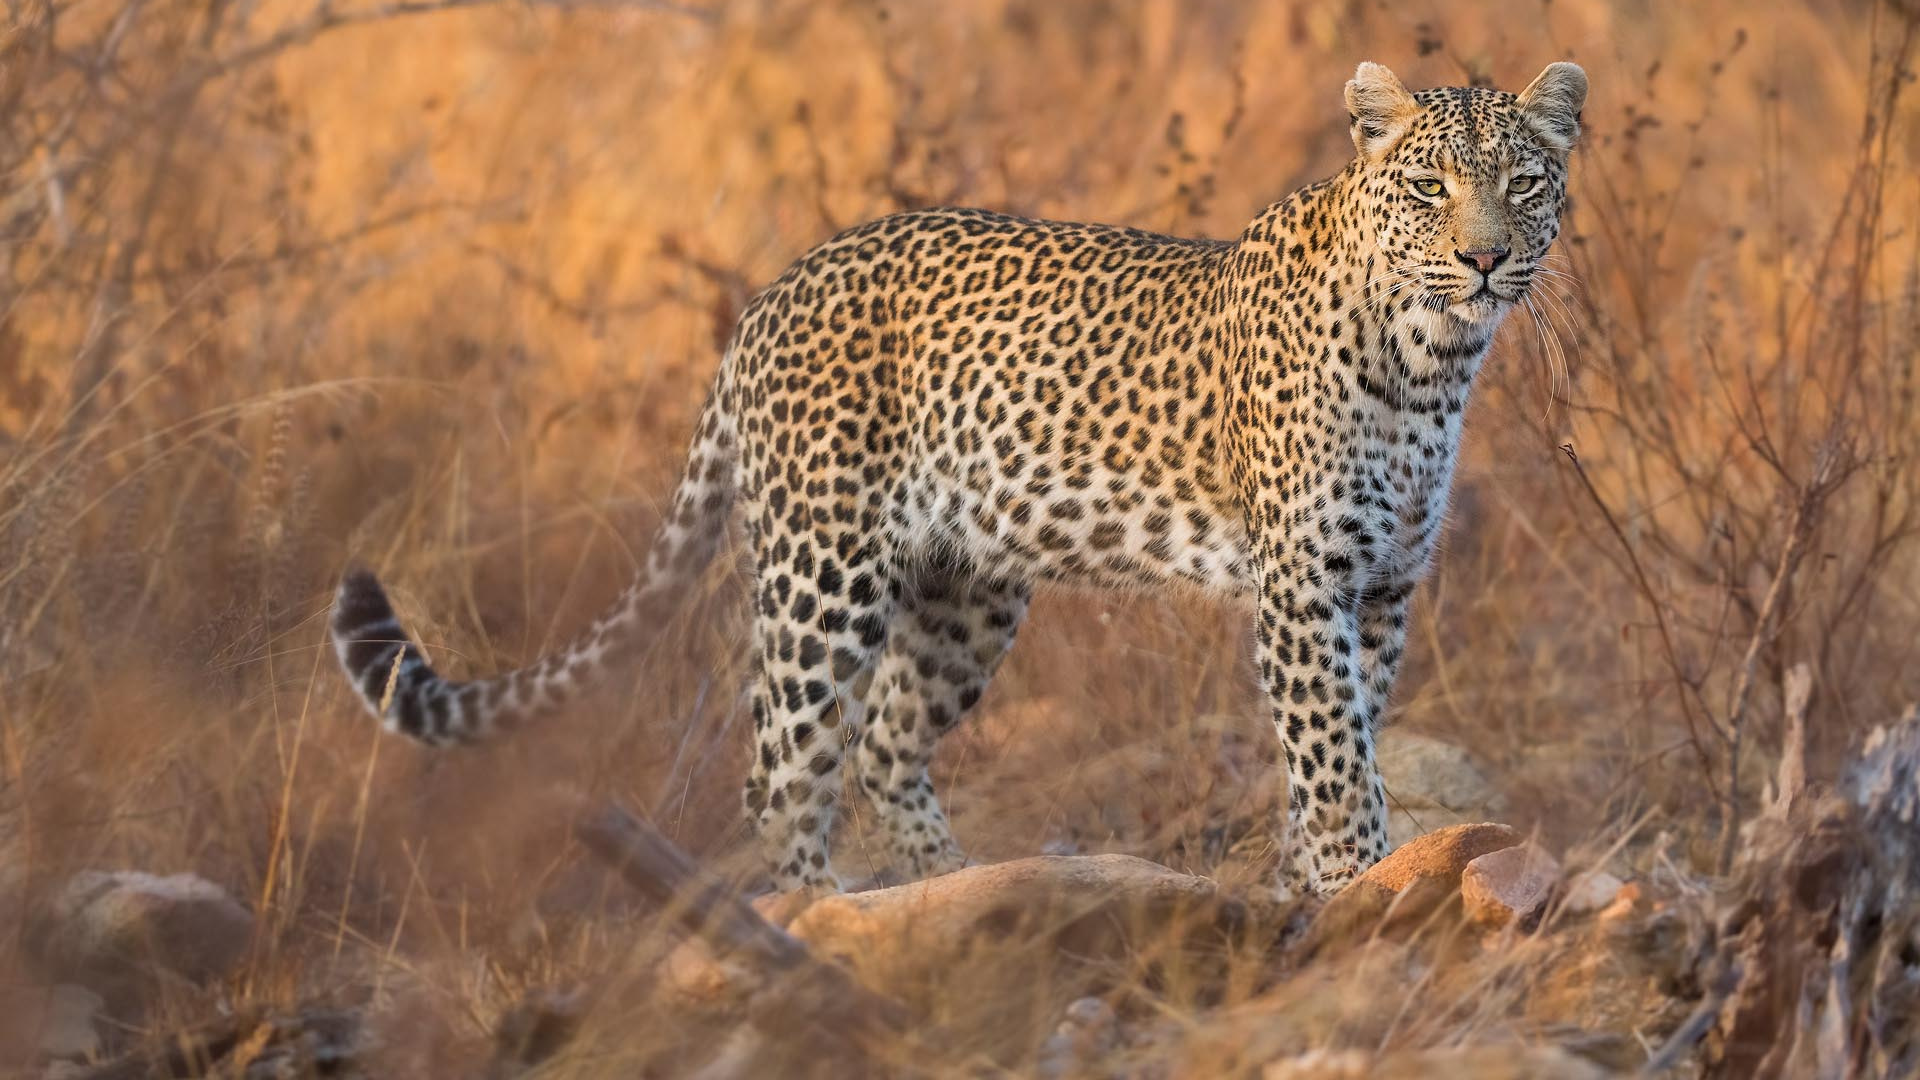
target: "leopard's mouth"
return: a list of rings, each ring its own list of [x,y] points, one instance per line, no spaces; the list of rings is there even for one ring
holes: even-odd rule
[[[1483,281],[1478,288],[1463,298],[1453,300],[1447,307],[1447,311],[1455,317],[1470,323],[1483,322],[1495,317],[1504,312],[1506,308],[1517,302],[1517,298],[1504,295],[1495,290],[1489,282]]]

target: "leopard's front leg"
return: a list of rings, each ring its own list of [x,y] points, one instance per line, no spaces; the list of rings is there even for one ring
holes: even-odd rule
[[[1304,536],[1278,538],[1261,546],[1257,569],[1259,593],[1256,632],[1261,680],[1285,752],[1290,782],[1291,833],[1297,843],[1294,867],[1286,873],[1291,882],[1320,893],[1332,892],[1386,853],[1384,792],[1375,761],[1376,697],[1367,685],[1361,657],[1359,609],[1352,585],[1352,555],[1338,541]]]
[[[1406,644],[1408,611],[1416,583],[1411,577],[1373,585],[1359,606],[1357,613],[1360,650],[1359,664],[1362,686],[1374,731],[1378,733],[1384,726],[1391,693]]]

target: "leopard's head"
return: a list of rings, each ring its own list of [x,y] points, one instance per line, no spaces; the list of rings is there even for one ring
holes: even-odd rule
[[[1351,169],[1365,232],[1376,248],[1369,293],[1442,335],[1485,335],[1528,292],[1559,229],[1568,176],[1568,158],[1577,141],[1588,82],[1580,66],[1561,61],[1550,65],[1520,94],[1482,88],[1439,88],[1412,93],[1385,66],[1363,62],[1344,90],[1358,156]]]

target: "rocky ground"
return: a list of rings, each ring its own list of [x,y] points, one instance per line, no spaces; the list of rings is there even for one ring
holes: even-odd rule
[[[229,992],[254,934],[254,916],[219,887],[198,877],[121,871],[83,873],[36,899],[26,930],[36,977],[9,985],[0,1021],[19,1076],[83,1077],[488,1075],[509,1076],[1035,1075],[1049,1077],[1505,1077],[1898,1075],[1920,1063],[1911,1016],[1920,996],[1920,879],[1913,832],[1920,805],[1920,715],[1874,737],[1843,784],[1813,791],[1783,768],[1767,813],[1749,825],[1733,872],[1717,882],[1658,872],[1628,881],[1602,867],[1570,869],[1541,845],[1501,823],[1432,823],[1332,899],[1277,900],[1262,887],[1187,874],[1129,855],[1050,855],[974,867],[941,878],[832,897],[766,896],[747,902],[640,820],[614,809],[583,816],[576,838],[605,869],[616,900],[597,916],[635,955],[597,978],[559,978],[502,1009],[485,1040],[423,1038],[418,994],[340,992],[280,1009],[233,1009]],[[1388,760],[1408,818],[1471,812],[1489,793],[1457,750],[1405,739]],[[1037,1037],[1010,1045],[1003,1035],[1016,1014]]]

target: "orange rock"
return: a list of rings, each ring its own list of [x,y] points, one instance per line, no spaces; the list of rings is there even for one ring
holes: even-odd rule
[[[1008,938],[1045,938],[1095,956],[1124,948],[1133,927],[1145,936],[1175,920],[1194,919],[1205,925],[1219,916],[1222,901],[1213,882],[1130,856],[1112,854],[1092,856],[1042,856],[967,868],[935,878],[880,890],[819,898],[796,915],[786,929],[824,956],[842,959],[858,969],[880,962],[912,958],[912,966],[924,966],[986,944],[1002,943]]]
[[[865,892],[812,898],[781,895],[758,898],[753,907],[808,945],[818,958],[841,963],[872,985],[900,985],[937,973],[976,950],[1017,959],[1023,948],[1061,949],[1078,957],[1118,959],[1186,934],[1214,935],[1244,924],[1267,900],[1225,892],[1214,882],[1127,855],[1109,854],[1092,856],[1043,856],[967,868],[923,881]],[[667,986],[692,1003],[721,999],[741,989],[741,971],[716,961],[706,946],[691,940],[677,948],[666,963]]]
[[[1521,844],[1523,838],[1510,827],[1495,822],[1452,826],[1436,830],[1408,841],[1365,872],[1354,884],[1364,883],[1398,893],[1418,877],[1437,876],[1457,885],[1468,863],[1481,856]]]
[[[1263,1080],[1466,1080],[1600,1080],[1614,1074],[1597,1065],[1557,1047],[1492,1044],[1395,1052],[1375,1056],[1361,1051],[1317,1051],[1267,1064],[1261,1075]]]
[[[1633,916],[1639,912],[1642,892],[1639,883],[1627,883],[1616,895],[1610,904],[1598,913],[1597,920],[1603,923],[1608,923]]]
[[[1303,949],[1308,954],[1343,948],[1377,933],[1393,936],[1398,932],[1415,930],[1446,904],[1459,902],[1461,877],[1467,865],[1479,856],[1523,843],[1519,833],[1504,825],[1485,823],[1445,827],[1409,840],[1332,897],[1315,918]]]

